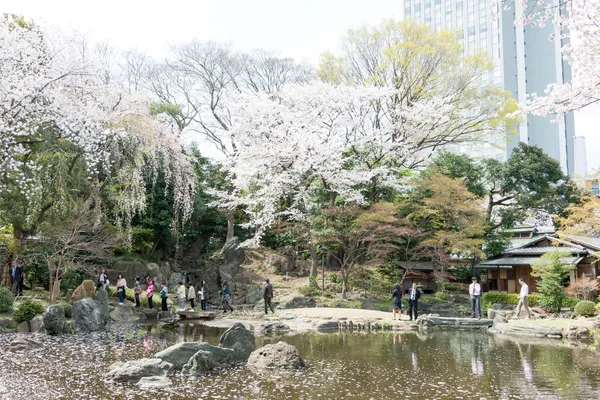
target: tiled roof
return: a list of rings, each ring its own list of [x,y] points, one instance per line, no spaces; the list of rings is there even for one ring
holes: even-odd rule
[[[569,235],[559,234],[560,237],[569,240],[569,239],[582,245],[587,247],[588,246],[593,250],[597,251],[600,250],[600,238],[591,237],[589,236]]]
[[[540,247],[535,247],[515,248],[506,250],[503,254],[514,255],[542,255],[549,252],[555,251],[568,252],[574,255],[581,255],[588,254],[587,250],[576,247],[568,247],[546,246],[542,246]]]
[[[481,268],[496,267],[505,268],[509,268],[513,266],[520,265],[530,265],[540,259],[540,257],[507,257],[503,258],[496,258],[480,262],[476,267]],[[565,257],[560,260],[565,264],[576,264],[582,257]]]

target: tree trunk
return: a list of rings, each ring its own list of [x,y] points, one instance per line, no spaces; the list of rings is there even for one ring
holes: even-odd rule
[[[342,290],[341,295],[342,299],[344,299],[346,298],[347,288],[347,281],[348,279],[342,273]]]
[[[319,263],[318,254],[314,245],[310,243],[308,247],[310,252],[311,258],[311,266],[310,275],[315,277],[318,273],[318,265]]]
[[[21,260],[24,253],[25,239],[25,235],[23,230],[21,226],[15,225],[13,225],[13,236],[14,238],[18,243],[17,253],[15,255],[15,260]]]
[[[228,210],[227,215],[227,232],[226,241],[230,241],[234,236],[234,210]]]

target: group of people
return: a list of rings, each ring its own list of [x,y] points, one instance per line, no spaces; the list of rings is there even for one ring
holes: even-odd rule
[[[200,288],[197,292],[193,284],[189,281],[187,289],[184,284],[180,280],[176,294],[179,301],[179,311],[184,311],[186,299],[190,303],[191,309],[195,309],[197,299],[199,298],[202,312],[207,310],[207,301],[210,297],[209,287],[205,280],[201,282]],[[120,305],[124,304],[126,299],[127,281],[120,272],[117,276],[117,281],[115,285]],[[156,282],[148,276],[145,280],[146,287],[145,292],[150,310],[154,308],[154,295],[156,288]],[[144,292],[141,279],[139,276],[135,278],[134,288],[135,307],[141,307],[141,296]],[[168,306],[167,301],[169,297],[168,288],[164,282],[160,284],[161,311],[168,311]],[[98,278],[97,287],[106,289],[110,282],[106,273],[105,269],[102,269]],[[224,281],[224,287],[228,283]]]
[[[409,316],[411,322],[414,316],[415,321],[418,317],[418,301],[421,294],[420,290],[414,282],[408,292],[409,298],[408,300],[409,304]],[[395,284],[392,293],[392,302],[393,320],[400,320],[402,313],[402,290],[399,284]]]
[[[472,277],[472,282],[469,286],[469,294],[471,302],[471,317],[481,319],[482,314],[481,309],[481,286],[478,282],[476,277]],[[516,317],[519,317],[522,310],[526,311],[528,319],[532,317],[528,304],[529,287],[521,276],[518,281],[521,286],[519,297],[519,301],[515,313]],[[414,282],[409,290],[409,316],[411,321],[418,318],[418,300],[420,296],[420,291]],[[392,302],[393,320],[401,320],[402,296],[402,290],[398,284],[395,284],[392,293]]]

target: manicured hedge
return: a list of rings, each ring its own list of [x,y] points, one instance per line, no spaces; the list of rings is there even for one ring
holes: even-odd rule
[[[594,316],[596,312],[595,307],[595,303],[591,301],[580,301],[575,305],[574,310],[574,314],[580,316],[589,317]]]
[[[482,297],[482,309],[484,312],[494,304],[500,304],[517,305],[519,300],[519,294],[513,294],[493,292],[485,292]],[[540,304],[541,294],[533,293],[528,296],[528,306],[539,306]],[[568,297],[563,300],[563,307],[573,307],[581,300],[574,298]]]

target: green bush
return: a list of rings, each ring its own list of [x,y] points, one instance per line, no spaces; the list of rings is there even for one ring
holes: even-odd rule
[[[10,290],[6,287],[0,287],[0,313],[9,313],[13,311],[13,295]]]
[[[43,314],[47,310],[42,303],[28,299],[22,302],[14,313],[13,317],[16,322],[19,323],[26,321],[28,322],[32,320],[35,316]]]
[[[329,278],[330,282],[335,283],[336,283],[340,282],[337,274],[335,273],[331,273],[329,276]]]
[[[72,269],[66,271],[63,275],[60,285],[60,289],[63,294],[70,292],[72,293],[83,281],[85,278],[85,272],[78,270]]]
[[[69,319],[72,318],[72,305],[68,303],[58,303],[60,304],[56,304],[62,308],[63,308],[65,315],[65,317]]]
[[[445,302],[448,301],[449,297],[448,293],[442,292],[436,292],[434,295],[435,298],[437,299]]]
[[[322,295],[321,294],[321,290],[311,285],[307,285],[309,286],[304,286],[299,288],[298,292],[304,296],[315,297]]]
[[[581,316],[588,317],[594,316],[596,312],[595,305],[595,303],[591,301],[580,301],[575,305],[574,310],[575,315]]]
[[[490,308],[492,304],[500,304],[517,305],[519,300],[519,294],[513,294],[493,292],[485,292],[482,297],[482,311],[485,312]],[[528,305],[533,307],[538,306],[551,309],[554,304],[549,304],[552,300],[552,299],[538,293],[533,293],[528,295]],[[572,307],[580,301],[575,298],[567,297],[562,300],[562,307]]]

